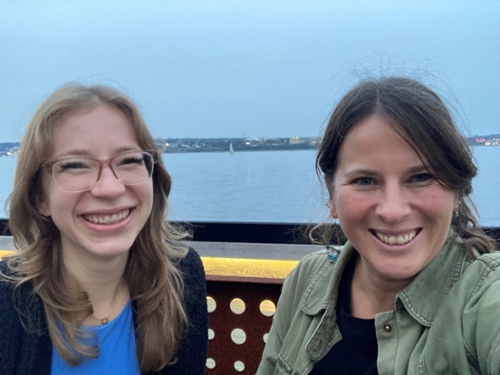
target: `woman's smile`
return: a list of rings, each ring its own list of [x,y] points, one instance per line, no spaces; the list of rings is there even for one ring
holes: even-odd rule
[[[417,234],[417,230],[413,230],[405,232],[398,234],[385,234],[379,231],[371,231],[378,239],[386,244],[393,245],[404,245],[408,243],[414,239]]]
[[[82,216],[85,220],[91,223],[96,224],[107,225],[116,223],[121,221],[128,217],[130,213],[130,209],[126,209],[117,213],[111,214],[87,214]]]

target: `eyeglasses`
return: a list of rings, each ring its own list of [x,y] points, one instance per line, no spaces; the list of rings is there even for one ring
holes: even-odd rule
[[[48,173],[52,175],[56,183],[63,191],[70,192],[82,192],[92,189],[100,178],[101,171],[104,166],[109,166],[116,178],[125,185],[137,185],[145,182],[152,176],[154,165],[158,160],[158,155],[156,151],[132,151],[123,153],[113,158],[105,160],[101,160],[85,157],[74,157],[66,158],[46,163],[42,166]]]

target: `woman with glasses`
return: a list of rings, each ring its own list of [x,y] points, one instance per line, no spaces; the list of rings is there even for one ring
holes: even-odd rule
[[[156,149],[155,143],[135,105],[123,94],[109,87],[73,85],[61,88],[48,97],[35,113],[28,125],[19,153],[13,191],[9,198],[9,225],[17,251],[0,265],[0,374],[204,374],[207,346],[207,320],[205,276],[199,256],[182,242],[188,235],[164,220],[172,181]]]
[[[495,242],[480,229],[469,197],[477,170],[470,149],[458,131],[446,106],[436,93],[415,80],[397,77],[361,81],[342,98],[331,116],[319,149],[316,165],[329,193],[328,205],[331,217],[338,219],[342,230],[348,240],[341,249],[328,246],[324,250],[305,257],[291,273],[285,282],[257,374],[332,375],[500,374],[500,254],[492,254],[497,248]],[[323,238],[326,245],[332,240],[331,226],[327,226]]]

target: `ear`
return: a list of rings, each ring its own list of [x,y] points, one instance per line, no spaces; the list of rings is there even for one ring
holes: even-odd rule
[[[325,185],[327,188],[329,195],[328,207],[329,207],[331,217],[335,219],[338,218],[336,207],[334,202],[333,201],[333,185],[331,181],[327,178],[326,174],[323,175]]]
[[[329,203],[328,201],[330,212],[331,217],[335,219],[338,219],[338,215],[337,213],[336,206],[332,199],[330,199]]]
[[[323,176],[324,182],[329,194],[329,198],[331,201],[332,197],[332,184],[330,180],[329,179],[325,173]]]
[[[43,216],[50,217],[51,215],[51,213],[49,205],[48,206],[46,197],[43,197],[39,200],[41,201],[37,203],[37,209]]]
[[[457,213],[460,206],[460,202],[461,200],[458,194],[455,195],[453,210],[456,214]]]

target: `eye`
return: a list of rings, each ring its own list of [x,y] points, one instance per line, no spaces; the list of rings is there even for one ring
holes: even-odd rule
[[[373,183],[373,179],[368,177],[360,177],[353,180],[352,183],[359,186],[371,186]]]
[[[123,166],[132,165],[130,166],[139,165],[143,165],[145,160],[145,156],[142,153],[138,152],[134,152],[130,153],[127,153],[120,155],[113,160],[113,164],[117,165],[118,166]]]
[[[58,170],[59,172],[68,171],[87,169],[91,168],[91,166],[89,162],[85,160],[67,160],[57,163]]]
[[[427,173],[420,173],[411,177],[411,182],[418,183],[425,183],[433,179],[433,176],[431,174]]]
[[[120,161],[120,165],[133,164],[142,164],[144,161],[144,157],[140,156],[136,157],[134,156],[130,156],[125,158]]]

